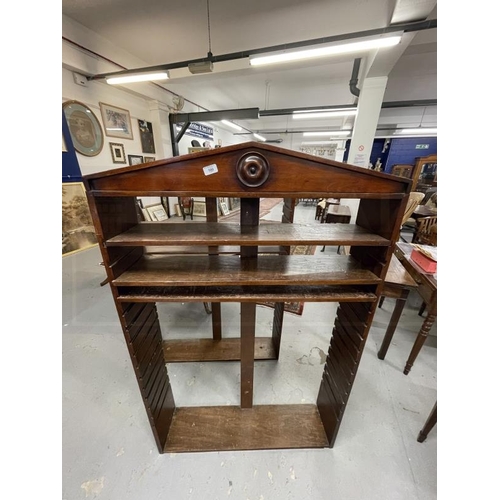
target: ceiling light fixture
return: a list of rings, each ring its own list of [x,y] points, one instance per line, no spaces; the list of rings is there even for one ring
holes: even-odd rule
[[[129,74],[122,76],[112,77],[106,78],[106,82],[111,85],[116,84],[120,84],[129,83],[150,81],[159,80],[165,80],[169,78],[167,70],[162,72],[146,73],[141,73]]]
[[[304,141],[300,143],[303,145],[330,145],[337,144],[335,143],[337,142],[324,140],[325,141]]]
[[[409,129],[405,129],[397,130],[396,133],[403,134],[437,134],[437,128],[407,128]]]
[[[238,125],[235,124],[227,120],[224,120],[224,119],[220,121],[227,126],[228,126],[235,129],[239,131],[243,130],[243,128]]]
[[[253,133],[253,136],[257,139],[263,142],[266,142],[266,138],[256,133]]]
[[[399,44],[401,40],[401,36],[388,37],[368,40],[312,49],[290,52],[251,58],[250,65],[255,66],[296,61],[306,59],[330,56],[367,50],[378,48],[389,47]]]
[[[357,109],[352,109],[348,110],[339,110],[324,112],[294,112],[292,116],[293,119],[313,119],[332,118],[344,116],[353,116],[357,114]]]
[[[304,137],[319,136],[330,136],[334,135],[345,136],[350,135],[351,131],[347,130],[343,131],[344,130],[338,130],[336,131],[326,131],[308,132],[304,132],[303,135]]]

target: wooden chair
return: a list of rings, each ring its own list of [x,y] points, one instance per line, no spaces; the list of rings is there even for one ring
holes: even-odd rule
[[[317,204],[316,209],[315,220],[319,220],[321,221],[323,217],[325,208],[326,208],[326,200],[324,199],[320,199]]]
[[[416,221],[416,229],[411,243],[417,243],[435,246],[437,246],[437,215],[433,216],[425,217],[421,218]]]
[[[186,216],[190,216],[191,220],[193,220],[193,216],[194,202],[193,198],[189,197],[178,197],[178,201],[181,213],[183,217],[183,220],[185,220]]]
[[[426,194],[419,192],[411,192],[408,199],[407,206],[405,210],[401,224],[401,229],[404,230],[404,229],[409,230],[414,234],[415,231],[416,221],[410,217],[414,211],[423,199]]]

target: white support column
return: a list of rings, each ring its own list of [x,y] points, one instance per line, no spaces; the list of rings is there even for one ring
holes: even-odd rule
[[[361,89],[358,104],[358,112],[356,116],[347,163],[358,166],[368,168],[369,161],[381,108],[388,78],[386,77],[374,77],[372,78],[366,78]],[[342,204],[348,205],[351,211],[351,223],[355,222],[359,205],[359,200],[355,199],[343,199]]]
[[[154,100],[148,101],[148,103],[151,114],[151,118],[153,126],[156,155],[156,160],[160,159],[171,158],[173,155],[169,124],[169,110],[167,105],[161,102]]]

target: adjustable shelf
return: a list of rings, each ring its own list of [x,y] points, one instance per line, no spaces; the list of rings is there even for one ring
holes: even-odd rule
[[[259,143],[245,143],[83,177],[109,284],[154,437],[160,453],[229,450],[332,447],[338,432],[397,237],[411,184],[410,180]],[[332,335],[315,405],[253,405],[253,373],[255,361],[279,362],[285,302],[339,302],[333,326],[324,325]],[[241,406],[176,407],[167,369],[167,362],[238,361],[241,365]],[[212,338],[164,340],[156,308],[159,302],[206,302],[212,306]],[[153,223],[137,221],[135,196],[206,196],[207,222]],[[360,200],[355,224],[294,224],[295,198],[354,198]],[[241,310],[240,335],[236,338],[224,338],[221,317],[221,303],[238,302]],[[241,204],[240,224],[217,222],[217,198],[223,196],[239,197]],[[284,198],[282,223],[259,222],[259,199],[267,197]],[[349,245],[351,255],[290,255],[290,248],[302,245]],[[257,303],[275,303],[271,336],[256,336],[256,307]]]
[[[285,255],[263,255],[253,261],[245,262],[238,256],[221,256],[217,255],[199,256],[152,256],[144,255],[112,282],[116,286],[188,286],[192,285],[215,286],[235,284],[244,285],[298,285],[302,284],[321,285],[334,285],[379,284],[382,280],[352,257],[340,255],[330,256],[316,256],[313,260],[307,256]]]
[[[238,224],[228,223],[195,223],[191,224],[177,223],[147,223],[143,222],[118,235],[113,237],[106,241],[106,246],[207,245],[240,245],[244,246],[283,245],[349,245],[372,246],[389,246],[391,241],[375,233],[371,233],[364,228],[349,224],[345,225],[334,224],[308,225],[266,223],[255,226],[242,227]]]

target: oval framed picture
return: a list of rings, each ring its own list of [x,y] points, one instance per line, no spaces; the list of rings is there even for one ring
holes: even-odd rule
[[[99,154],[103,147],[103,133],[102,128],[95,114],[84,104],[74,100],[63,102],[63,109],[68,125],[75,150],[85,156],[95,156]]]

